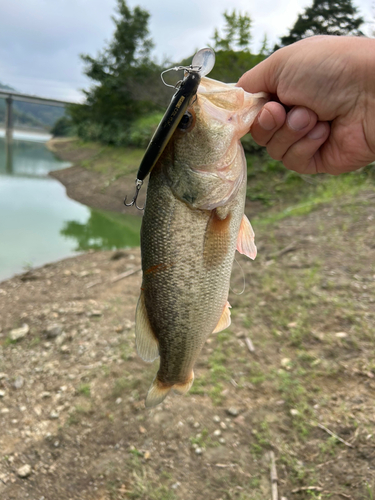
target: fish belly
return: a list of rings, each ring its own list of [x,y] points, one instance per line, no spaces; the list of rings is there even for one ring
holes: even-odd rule
[[[220,207],[220,212],[195,209],[176,198],[160,170],[151,174],[147,195],[147,202],[143,219],[141,233],[142,267],[143,271],[142,298],[151,330],[157,342],[160,356],[160,367],[156,378],[165,388],[187,384],[192,380],[192,372],[195,361],[208,335],[214,331],[226,306],[231,272],[239,229],[244,209],[246,183],[241,186],[236,197],[225,207]]]

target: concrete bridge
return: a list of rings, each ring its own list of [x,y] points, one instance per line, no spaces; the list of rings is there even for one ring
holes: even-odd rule
[[[0,98],[5,99],[6,103],[6,116],[5,120],[6,138],[7,142],[11,142],[13,137],[13,102],[18,101],[29,102],[37,104],[43,104],[47,105],[52,106],[64,107],[69,104],[73,104],[73,103],[66,101],[41,97],[20,93],[10,90],[0,89]]]

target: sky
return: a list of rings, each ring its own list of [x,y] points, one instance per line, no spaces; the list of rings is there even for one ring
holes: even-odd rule
[[[79,102],[83,100],[81,89],[89,88],[91,82],[83,73],[84,66],[79,55],[88,54],[95,57],[112,38],[114,27],[111,17],[115,14],[117,0],[0,0],[0,82],[11,86],[22,92],[40,96]],[[218,0],[190,0],[186,2],[175,0],[128,0],[127,5],[132,8],[138,5],[150,13],[150,34],[155,46],[153,56],[160,62],[167,58],[177,63],[211,42],[214,29],[223,27],[223,12],[232,9],[248,14],[252,20],[252,51],[257,52],[266,33],[271,47],[291,28],[304,8],[312,4],[312,0]],[[375,12],[374,0],[353,0],[354,5],[359,8],[359,12],[369,24],[363,28],[366,33],[374,26]]]

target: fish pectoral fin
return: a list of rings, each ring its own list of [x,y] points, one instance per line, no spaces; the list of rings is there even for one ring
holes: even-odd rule
[[[241,223],[237,241],[237,251],[242,254],[254,260],[257,254],[257,249],[254,240],[255,235],[252,227],[250,222],[244,213]]]
[[[173,386],[167,386],[161,383],[156,377],[153,382],[147,394],[145,402],[145,407],[150,408],[156,406],[162,402],[171,390]]]
[[[135,327],[136,343],[137,352],[142,359],[147,362],[153,362],[159,355],[159,351],[158,342],[150,324],[144,300],[144,292],[141,291],[136,310],[136,323]]]
[[[215,329],[214,329],[213,333],[217,333],[225,329],[230,326],[231,322],[231,317],[229,308],[231,308],[231,307],[228,301],[227,301],[219,321]]]
[[[173,385],[173,391],[179,394],[182,395],[188,392],[190,389],[194,381],[194,371],[192,371],[189,378],[186,383],[181,383]]]

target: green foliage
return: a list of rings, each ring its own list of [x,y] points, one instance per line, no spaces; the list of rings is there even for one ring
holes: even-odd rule
[[[235,9],[233,9],[232,13],[225,11],[223,15],[225,20],[225,25],[223,29],[223,36],[220,36],[218,28],[217,30],[216,28],[213,36],[215,50],[233,51],[236,50],[249,50],[249,46],[251,39],[251,35],[250,30],[252,22],[250,17],[246,14],[237,13]]]
[[[74,130],[73,124],[71,119],[66,116],[63,116],[57,120],[53,126],[51,130],[51,134],[55,137],[64,137],[73,136],[75,131]]]
[[[305,9],[304,13],[300,14],[296,22],[287,36],[281,38],[281,46],[289,45],[301,39],[314,35],[363,35],[359,28],[364,22],[363,18],[357,15],[358,9],[354,7],[351,0],[314,0],[312,6]],[[280,47],[276,45],[274,50]]]

